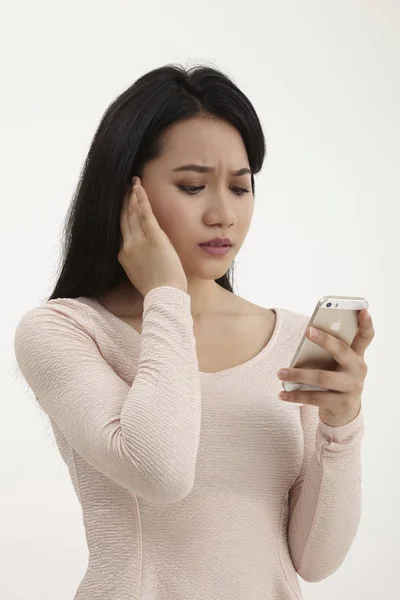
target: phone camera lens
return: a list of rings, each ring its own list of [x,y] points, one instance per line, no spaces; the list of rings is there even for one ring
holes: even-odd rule
[[[327,302],[327,307],[329,307],[333,304],[329,302],[328,304]]]

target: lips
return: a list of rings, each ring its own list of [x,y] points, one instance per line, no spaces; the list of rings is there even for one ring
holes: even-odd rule
[[[231,246],[232,244],[231,240],[228,238],[215,238],[199,244],[201,246],[207,245],[218,246]]]
[[[232,248],[232,246],[230,245],[223,246],[219,245],[212,246],[214,245],[201,244],[203,245],[199,245],[199,246],[204,252],[209,254],[210,255],[219,256],[223,256],[228,254]]]

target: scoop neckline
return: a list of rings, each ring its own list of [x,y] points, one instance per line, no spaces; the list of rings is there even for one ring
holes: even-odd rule
[[[237,371],[243,370],[251,366],[269,353],[275,344],[281,330],[282,322],[282,313],[280,308],[274,307],[269,309],[273,311],[276,315],[275,326],[271,336],[267,343],[255,356],[244,362],[234,366],[214,372],[206,372],[198,370],[198,371],[202,378],[212,378],[225,376]],[[112,320],[128,331],[127,327],[131,333],[141,339],[142,335],[133,327],[120,318],[115,315],[103,306],[96,298],[86,297],[81,297],[85,302],[89,301],[95,304],[99,312],[105,314],[108,318]]]

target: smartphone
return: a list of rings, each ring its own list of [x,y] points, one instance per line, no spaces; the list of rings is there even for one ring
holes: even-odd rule
[[[334,336],[350,345],[353,341],[359,327],[359,321],[358,316],[360,311],[370,306],[365,298],[359,297],[333,296],[323,296],[317,304],[291,362],[289,368],[314,368],[335,371],[339,365],[332,355],[306,337],[307,327],[313,326]],[[283,381],[282,386],[287,391],[293,391],[298,390],[302,391],[311,390],[327,391],[327,389],[314,385]]]

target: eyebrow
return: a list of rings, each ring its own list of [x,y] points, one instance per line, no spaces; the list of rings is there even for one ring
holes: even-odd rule
[[[193,171],[201,173],[214,172],[215,168],[213,167],[197,165],[198,164],[188,164],[172,169],[173,172],[182,171]],[[240,176],[246,174],[251,174],[251,170],[246,167],[236,170],[230,171],[230,174],[234,176]]]

